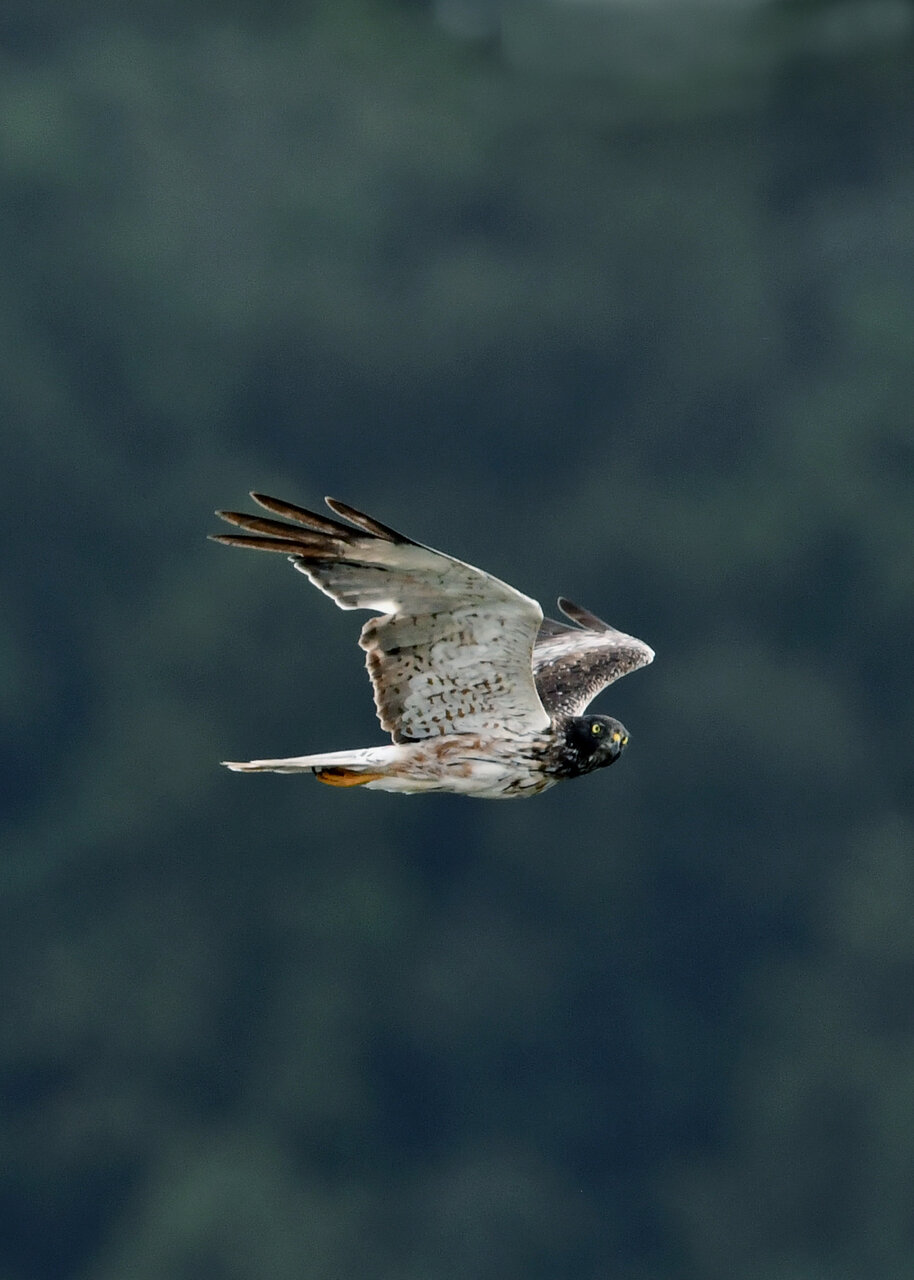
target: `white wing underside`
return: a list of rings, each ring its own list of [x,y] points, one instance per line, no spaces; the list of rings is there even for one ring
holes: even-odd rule
[[[499,580],[467,564],[417,544],[357,538],[348,546],[346,560],[318,561],[291,556],[293,564],[342,608],[377,610],[381,616],[368,620],[359,636],[373,688],[379,721],[397,742],[447,733],[527,734],[545,729],[551,723],[537,692],[532,669],[532,651],[543,614],[538,603]]]
[[[505,737],[542,732],[551,722],[539,696],[533,672],[533,651],[543,617],[539,604],[496,578],[472,566],[417,543],[344,504],[327,498],[328,506],[350,525],[261,494],[252,495],[260,505],[294,524],[234,512],[218,513],[248,533],[217,536],[220,542],[286,553],[295,567],[344,609],[365,609],[381,615],[366,622],[360,637],[381,723],[397,743],[445,734],[485,733]]]

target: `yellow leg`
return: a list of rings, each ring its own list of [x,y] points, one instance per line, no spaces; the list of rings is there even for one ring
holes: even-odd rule
[[[328,785],[340,787],[351,787],[364,785],[385,775],[378,773],[370,773],[356,772],[340,767],[317,769],[315,775],[319,781]]]

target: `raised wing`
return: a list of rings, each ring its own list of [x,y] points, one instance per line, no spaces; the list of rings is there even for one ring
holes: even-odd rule
[[[550,714],[580,715],[597,695],[614,680],[652,662],[654,651],[640,640],[620,632],[564,598],[558,600],[561,611],[578,625],[572,626],[546,618],[541,626],[533,656],[534,676],[541,701]]]
[[[367,621],[360,635],[380,722],[396,742],[459,732],[522,734],[544,730],[550,723],[533,679],[532,652],[543,614],[537,602],[482,571],[411,540],[341,502],[326,498],[329,509],[352,523],[347,524],[255,492],[253,500],[285,521],[232,512],[216,513],[249,534],[212,535],[222,543],[288,554],[294,566],[344,609],[369,609],[382,615]]]

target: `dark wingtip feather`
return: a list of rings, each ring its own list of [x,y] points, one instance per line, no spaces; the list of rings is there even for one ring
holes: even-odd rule
[[[225,521],[253,533],[259,533],[293,540],[305,548],[325,549],[328,544],[327,535],[314,530],[306,529],[284,522],[232,511],[220,511],[216,513]]]
[[[383,539],[394,543],[409,544],[412,540],[388,526],[361,512],[345,503],[330,497],[325,497],[325,501],[328,507],[338,515],[342,516],[363,530]]]
[[[248,522],[256,518],[243,513],[227,510],[218,509],[215,513],[219,518],[231,524],[237,525],[241,527],[247,527]]]
[[[252,491],[250,495],[252,499],[265,509],[282,516],[308,528],[335,537],[343,536],[350,537],[352,531],[346,526],[321,514],[316,513],[292,503],[258,492]]]
[[[587,630],[600,632],[614,630],[611,626],[588,611],[575,604],[563,596],[558,598],[558,606],[562,613]]]
[[[208,538],[221,544],[296,555],[300,557],[306,551],[301,544],[291,539],[261,537],[238,534],[209,534]]]

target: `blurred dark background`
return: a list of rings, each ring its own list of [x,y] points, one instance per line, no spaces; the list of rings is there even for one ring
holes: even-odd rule
[[[0,870],[0,1277],[4,1280],[607,1280],[893,1280],[914,1275],[914,853],[911,660],[914,613],[914,9],[904,0],[709,4],[344,0],[257,4],[7,0],[0,18],[0,469],[3,816]],[[653,644],[658,660],[598,702],[633,732],[623,765],[520,804],[335,792],[302,778],[230,776],[217,761],[381,742],[351,616],[336,610],[279,561],[206,544],[214,506],[241,506],[253,486],[311,506],[330,492],[551,602],[560,591]]]

